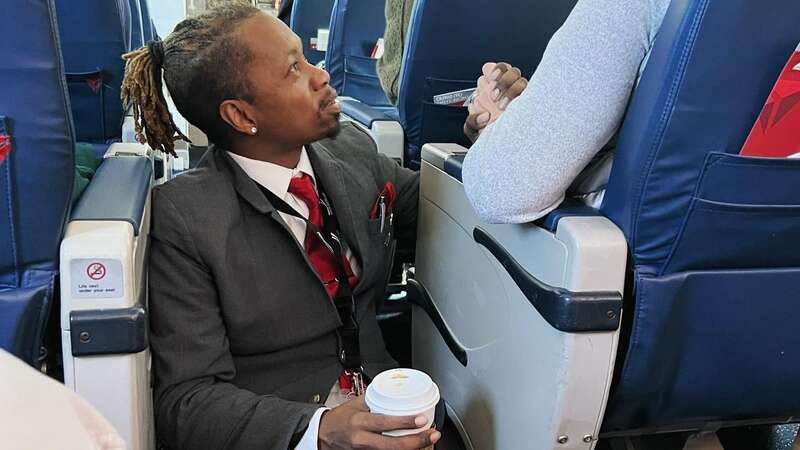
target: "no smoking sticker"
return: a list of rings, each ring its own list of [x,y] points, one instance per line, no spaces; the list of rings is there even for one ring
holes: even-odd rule
[[[101,280],[105,277],[106,271],[105,266],[100,263],[92,263],[87,266],[87,275],[93,280]]]
[[[112,259],[73,259],[71,262],[71,273],[72,295],[76,298],[120,298],[123,294],[123,283],[122,266],[120,261]]]

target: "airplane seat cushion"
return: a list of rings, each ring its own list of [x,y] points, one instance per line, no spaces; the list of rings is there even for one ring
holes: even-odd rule
[[[331,77],[330,84],[343,96],[355,98],[371,106],[392,107],[381,87],[377,72],[377,60],[370,57],[377,42],[384,34],[385,22],[385,1],[365,0],[336,0],[331,17],[328,50],[325,56],[327,69]]]
[[[620,135],[612,171],[601,211],[624,231],[631,254],[632,292],[628,293],[629,338],[620,344],[625,359],[617,362],[618,371],[603,425],[605,432],[677,426],[690,427],[713,421],[753,420],[778,421],[800,414],[800,397],[793,395],[800,380],[800,335],[794,331],[800,318],[795,292],[800,280],[800,256],[791,245],[800,239],[800,202],[795,194],[800,186],[800,160],[744,157],[738,154],[782,68],[800,41],[800,17],[794,0],[770,0],[756,3],[745,0],[673,0],[657,37],[649,61],[631,101]]]
[[[56,0],[60,41],[69,88],[71,106],[75,123],[76,137],[79,141],[102,142],[119,137],[124,114],[120,98],[121,85],[124,74],[124,62],[121,57],[131,46],[131,14],[128,0]]]
[[[50,0],[29,0],[22,6],[9,8],[9,14],[0,14],[0,28],[13,35],[14,39],[0,40],[0,96],[0,198],[4,199],[0,204],[0,346],[32,365],[36,364],[54,293],[54,285],[58,270],[59,247],[69,209],[74,173],[74,146],[72,126],[55,21],[55,12]],[[17,42],[25,42],[25,52],[18,51]]]
[[[312,38],[316,39],[318,30],[328,28],[329,26],[334,0],[295,0],[293,4],[290,20],[290,28],[301,38],[304,54],[308,62],[315,65],[325,59],[325,53],[312,48],[311,43]]]
[[[460,0],[416,0],[411,18],[400,78],[400,88],[398,106],[400,119],[408,142],[405,164],[418,168],[422,144],[433,142],[456,142],[469,147],[469,142],[463,134],[463,124],[467,114],[466,109],[433,104],[433,95],[475,87],[483,63],[490,61],[504,61],[520,68],[528,78],[537,66],[551,37],[564,22],[574,6],[575,1],[515,2],[512,15],[493,0],[474,0],[467,9]],[[481,29],[503,29],[502,37],[487,40],[482,33],[475,33],[475,27],[479,25]]]

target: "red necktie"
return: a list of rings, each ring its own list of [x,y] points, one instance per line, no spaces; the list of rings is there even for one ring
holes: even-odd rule
[[[311,227],[307,227],[304,245],[305,250],[312,265],[322,280],[331,299],[335,298],[339,288],[339,267],[336,263],[336,258],[320,239],[320,237],[312,231]],[[288,191],[304,202],[309,208],[309,222],[321,230],[324,228],[324,221],[317,192],[309,175],[305,174],[291,179]],[[343,265],[351,287],[355,286],[358,282],[358,278],[354,275],[350,264],[346,256],[342,254]]]

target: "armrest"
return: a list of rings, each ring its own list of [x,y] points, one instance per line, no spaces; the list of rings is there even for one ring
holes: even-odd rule
[[[462,181],[462,168],[465,157],[468,151],[468,149],[458,144],[447,143],[441,144],[426,144],[422,150],[422,160],[443,171],[460,182]]]
[[[139,157],[134,151],[134,156],[115,156],[108,154],[73,211],[73,215],[66,228],[60,248],[60,317],[64,384],[97,408],[119,432],[130,448],[155,448],[149,351],[147,337],[147,245],[149,237],[149,192],[153,182],[153,165],[149,153]]]
[[[341,98],[339,100],[343,113],[370,129],[375,121],[393,121],[395,120],[382,111],[378,109],[354,99],[348,98]]]
[[[135,235],[139,234],[144,209],[152,181],[152,166],[148,158],[136,157],[112,157],[104,160],[97,172],[73,211],[71,221],[91,221],[104,220],[127,221],[133,226]]]
[[[152,153],[150,147],[144,144],[140,144],[134,140],[133,142],[120,142],[111,144],[103,156],[103,158],[109,158],[121,156],[131,156],[150,157]]]
[[[428,144],[423,147],[422,159],[444,172],[456,180],[462,183],[462,167],[468,149],[458,144]],[[555,210],[543,218],[535,222],[539,226],[551,232],[556,231],[559,221],[567,217],[594,217],[601,216],[599,211],[577,200],[567,199]]]
[[[560,220],[567,217],[597,217],[602,215],[597,209],[582,203],[574,199],[567,199],[556,209],[546,216],[537,221],[536,224],[550,231],[556,231]]]
[[[580,436],[592,441],[599,433],[614,371],[626,270],[627,246],[624,235],[610,220],[601,216],[562,217],[555,232],[533,224],[488,224],[481,221],[468,201],[457,171],[466,149],[450,144],[429,144],[423,147],[420,180],[420,205],[415,278],[427,292],[432,305],[416,305],[412,313],[414,365],[441,382],[440,390],[462,422],[466,434],[480,443],[487,432],[509,437],[502,448],[552,448],[559,436]],[[519,433],[513,424],[516,417],[529,417],[525,433]],[[474,392],[480,392],[485,415],[476,414]],[[488,378],[484,368],[499,368]],[[510,388],[521,384],[532,388],[521,390]]]
[[[561,331],[570,332],[613,331],[620,327],[620,315],[622,308],[622,296],[620,292],[606,291],[591,291],[575,292],[543,283],[523,267],[509,252],[503,245],[481,228],[475,228],[473,234],[475,241],[487,249],[502,266],[522,293],[541,316],[552,326]]]
[[[374,141],[379,152],[403,164],[405,147],[404,138],[404,132],[397,118],[392,116],[391,111],[387,113],[379,108],[373,107],[351,98],[340,98],[343,113],[351,119],[353,124],[359,126],[370,134]]]

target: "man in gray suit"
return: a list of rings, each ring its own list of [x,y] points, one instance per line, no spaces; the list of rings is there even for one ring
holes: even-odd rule
[[[369,135],[352,125],[339,126],[339,107],[327,74],[304,61],[300,40],[280,21],[247,6],[232,4],[182,22],[166,40],[129,55],[124,93],[133,105],[149,145],[169,151],[175,131],[159,93],[160,84],[149,78],[160,71],[180,112],[215,142],[195,169],[153,190],[149,284],[156,418],[159,439],[172,449],[421,449],[437,441],[441,434],[432,430],[406,437],[382,436],[383,431],[416,428],[426,422],[419,417],[389,417],[369,413],[361,397],[327,410],[322,406],[339,391],[337,382],[342,374],[343,321],[333,302],[351,287],[363,375],[370,377],[396,364],[387,352],[376,320],[375,301],[384,295],[395,237],[412,238],[416,231],[418,176],[378,153]],[[338,222],[339,264],[323,248],[334,243],[316,236],[315,214]],[[347,266],[349,282],[327,276],[325,264]]]

